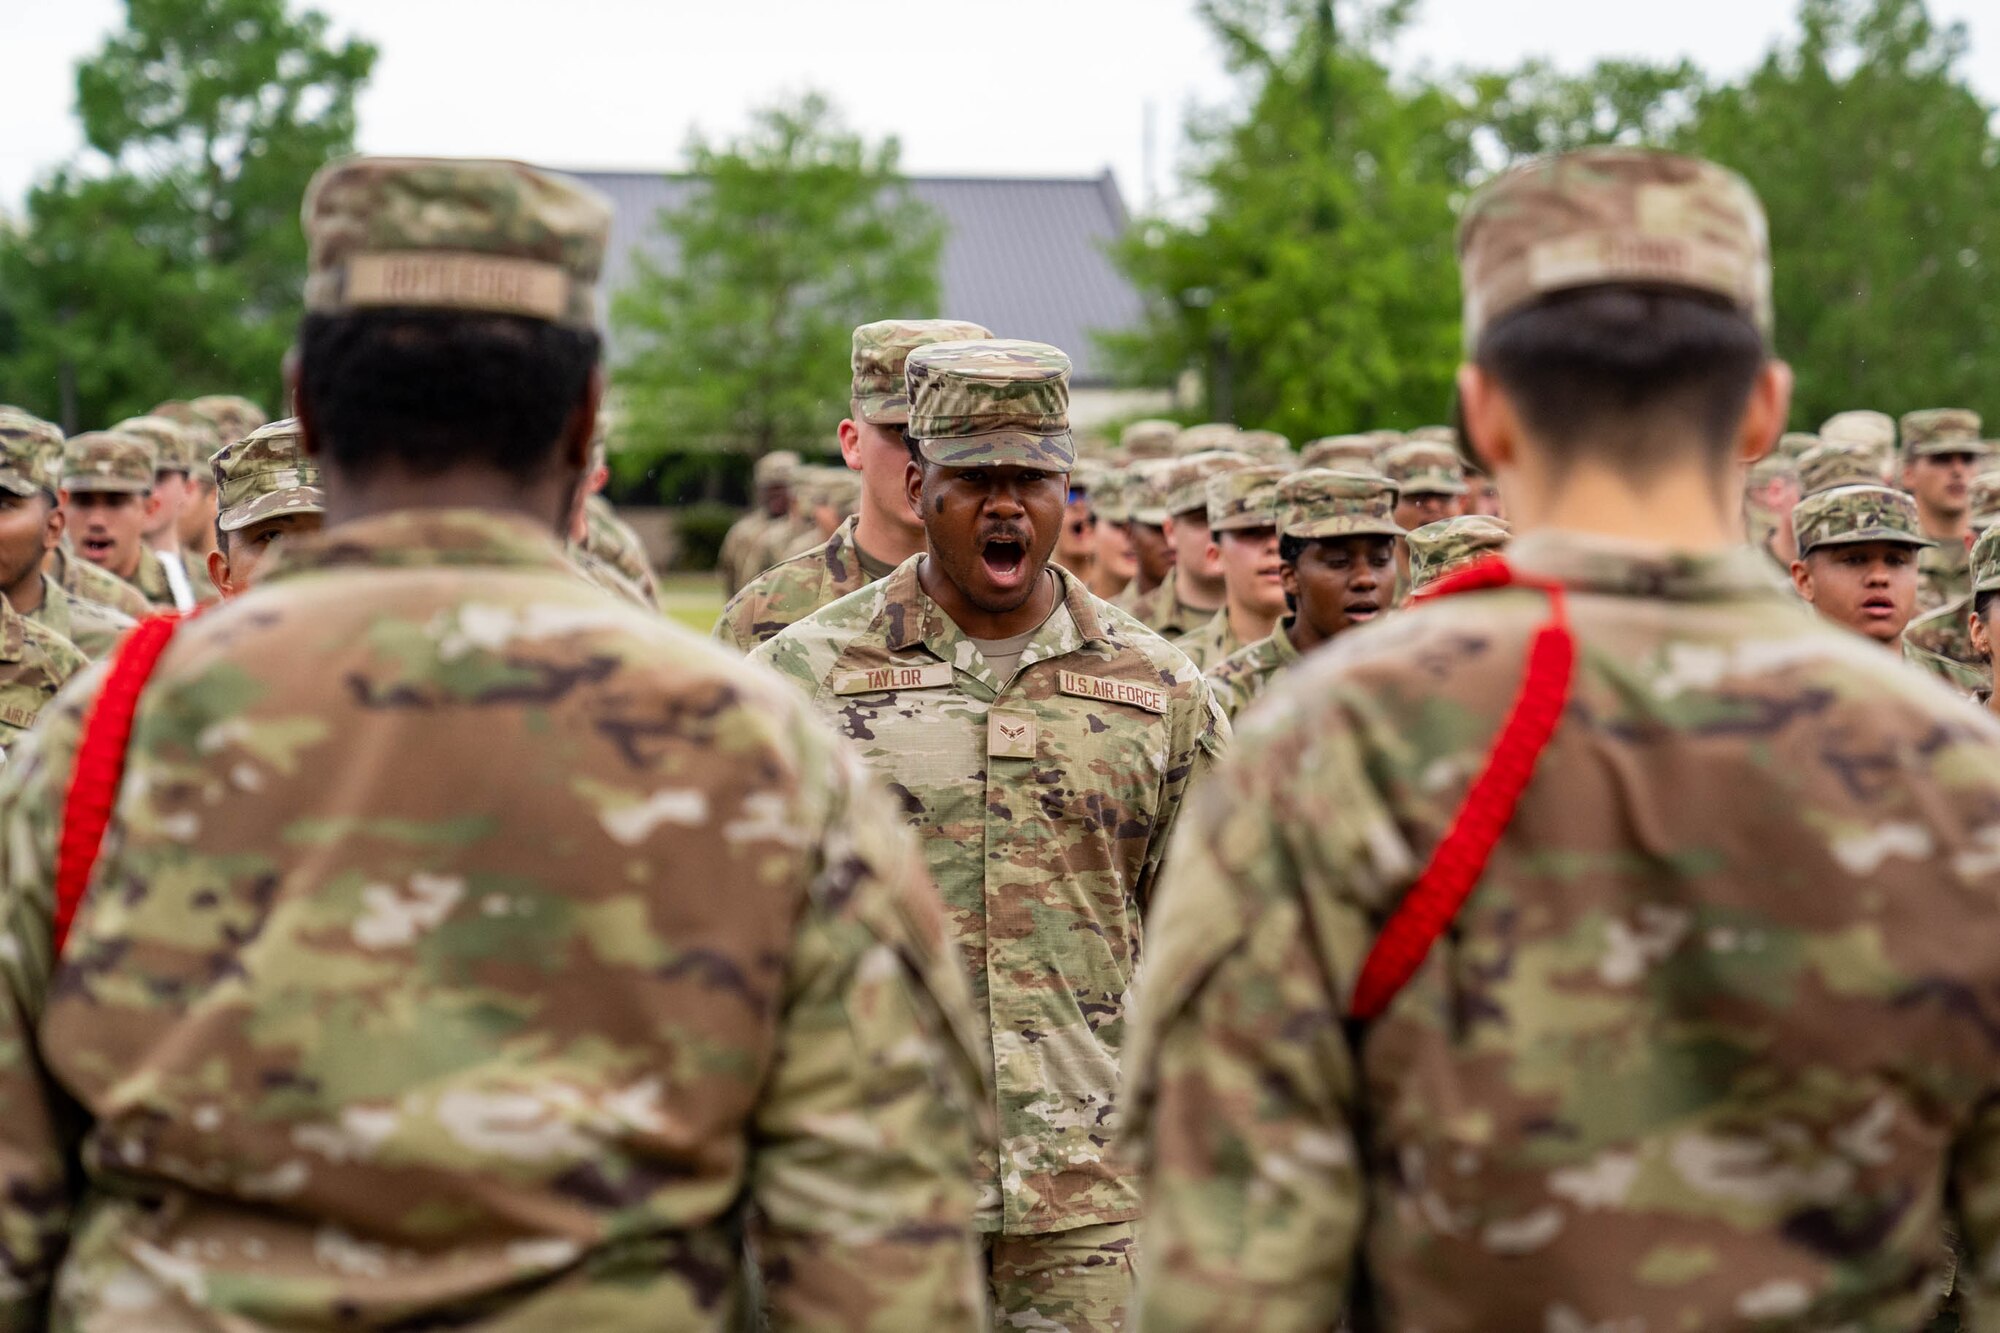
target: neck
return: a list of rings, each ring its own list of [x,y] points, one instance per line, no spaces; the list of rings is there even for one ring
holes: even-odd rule
[[[1302,655],[1310,652],[1328,640],[1330,636],[1323,635],[1301,615],[1293,614],[1284,623],[1283,628],[1294,650]]]
[[[1131,582],[1130,578],[1120,578],[1110,573],[1101,563],[1094,572],[1088,585],[1092,594],[1104,600],[1110,600],[1122,593]]]
[[[989,611],[974,604],[943,573],[938,562],[927,555],[917,568],[920,587],[968,637],[987,640],[1004,639],[1028,632],[1041,624],[1053,610],[1058,582],[1054,572],[1045,567],[1034,579],[1034,592],[1020,605],[1007,611]]]
[[[1143,595],[1150,594],[1160,586],[1164,579],[1150,579],[1141,568],[1135,577],[1138,594]]]
[[[857,518],[854,541],[873,559],[889,565],[898,565],[924,549],[924,530],[920,525],[898,521],[871,503],[865,489]]]
[[[1181,603],[1197,610],[1214,611],[1222,608],[1225,597],[1225,589],[1221,579],[1203,579],[1193,576],[1186,568],[1176,565],[1174,575],[1175,595]]]
[[[572,514],[579,504],[578,475],[561,481],[544,478],[527,484],[490,469],[453,469],[430,477],[375,469],[363,478],[329,465],[324,468],[326,528],[396,512],[417,510],[476,509],[526,517],[549,528],[558,538],[570,531]]]
[[[39,561],[32,565],[12,584],[0,590],[14,610],[24,615],[31,614],[41,609],[45,599],[45,576]]]
[[[1950,514],[1919,506],[1920,525],[1925,535],[1937,541],[1962,545],[1970,530],[1969,510]]]
[[[1601,467],[1580,466],[1559,479],[1533,479],[1515,472],[1503,490],[1516,535],[1538,529],[1554,529],[1696,552],[1715,551],[1741,544],[1745,539],[1740,505],[1729,495],[1729,473],[1718,476],[1699,468],[1678,468],[1638,483]]]
[[[1241,605],[1233,600],[1227,606],[1228,624],[1235,640],[1241,644],[1255,643],[1269,636],[1277,626],[1278,613],[1267,613]]]
[[[166,553],[177,552],[180,548],[177,529],[171,526],[159,532],[146,534],[144,540],[155,552]]]

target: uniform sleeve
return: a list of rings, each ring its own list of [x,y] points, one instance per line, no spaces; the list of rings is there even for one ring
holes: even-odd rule
[[[825,831],[823,866],[799,927],[775,1058],[759,1113],[751,1182],[753,1247],[763,1272],[772,1330],[969,1330],[983,1326],[984,1287],[972,1225],[977,1109],[985,1105],[973,1047],[971,997],[946,938],[943,915],[913,840],[886,799],[843,749],[827,757],[836,789]]]
[[[1320,777],[1301,785],[1295,751],[1252,749],[1201,782],[1175,840],[1157,909],[1148,924],[1148,956],[1127,1063],[1125,1149],[1141,1162],[1148,1211],[1141,1227],[1140,1327],[1149,1333],[1320,1330],[1334,1327],[1345,1299],[1366,1207],[1355,1130],[1356,1075],[1342,1024],[1346,977],[1367,940],[1367,919],[1337,885],[1341,857],[1328,861],[1325,847],[1352,846],[1337,814],[1325,820],[1290,799],[1295,788],[1308,785],[1307,801],[1325,799]],[[1309,830],[1296,844],[1287,833]]]
[[[1204,785],[1230,740],[1231,726],[1206,678],[1196,677],[1193,698],[1176,718],[1160,808],[1140,874],[1136,898],[1143,912],[1149,907],[1182,808],[1191,793]]]
[[[99,668],[76,681],[45,710],[35,731],[13,749],[0,773],[0,1157],[0,1330],[34,1329],[44,1326],[51,1284],[66,1242],[73,1200],[70,1183],[81,1123],[43,1066],[36,1035],[53,966],[52,925],[55,858],[63,801],[74,762],[83,709],[102,675]]]
[[[1989,1099],[1976,1113],[1954,1148],[1950,1197],[1956,1212],[1963,1252],[1953,1289],[1967,1333],[2000,1333],[2000,1099]]]
[[[712,639],[746,655],[758,645],[749,631],[753,617],[746,589],[730,598],[713,627]]]

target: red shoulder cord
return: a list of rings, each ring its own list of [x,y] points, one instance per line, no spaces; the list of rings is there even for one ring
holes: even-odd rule
[[[1540,587],[1550,598],[1550,617],[1532,640],[1520,689],[1485,763],[1425,869],[1380,932],[1362,968],[1350,1010],[1356,1019],[1370,1019],[1380,1014],[1420,966],[1439,937],[1449,928],[1483,873],[1496,844],[1507,827],[1567,704],[1576,655],[1561,585],[1523,579],[1503,559],[1485,559],[1430,586],[1413,600],[1426,602],[1458,593],[1510,586]]]
[[[57,856],[53,934],[55,957],[60,958],[75,914],[83,901],[126,767],[127,750],[138,700],[160,657],[184,619],[171,612],[146,619],[124,636],[117,646],[102,687],[85,720],[74,770],[66,797]]]

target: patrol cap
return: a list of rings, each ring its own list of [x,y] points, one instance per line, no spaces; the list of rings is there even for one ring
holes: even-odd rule
[[[1301,451],[1300,460],[1302,467],[1308,468],[1371,472],[1377,471],[1376,458],[1379,446],[1377,441],[1370,435],[1349,434],[1321,438],[1308,442]]]
[[[1985,454],[1980,414],[1966,409],[1952,408],[1937,408],[1910,412],[1901,417],[1901,435],[1906,455],[1912,457],[1931,456],[1943,454]]]
[[[1797,482],[1799,475],[1798,469],[1793,459],[1775,449],[1748,467],[1745,484],[1751,489],[1756,489],[1782,478],[1787,478]]]
[[[232,532],[283,513],[324,513],[325,498],[319,465],[304,452],[302,435],[297,418],[287,418],[255,429],[247,436],[224,447],[210,464],[217,491],[217,525],[222,531]]]
[[[1819,547],[1879,541],[1922,547],[1936,545],[1922,533],[1914,499],[1906,492],[1878,484],[1845,486],[1824,491],[1802,500],[1792,513],[1798,551],[1802,557]]]
[[[905,365],[911,409],[908,429],[922,457],[934,465],[959,468],[1008,465],[1069,473],[1075,461],[1075,447],[1067,418],[1071,359],[1055,346],[1026,340],[995,339],[930,343],[912,350]]]
[[[1818,443],[1798,459],[1797,471],[1802,497],[1843,486],[1856,485],[1882,486],[1886,480],[1882,469],[1867,450],[1850,444],[1835,441]]]
[[[1897,433],[1895,419],[1880,411],[1858,409],[1839,412],[1823,423],[1818,433],[1822,440],[1846,442],[1881,449],[1885,455],[1894,455]]]
[[[1991,526],[1982,532],[1972,547],[1969,560],[1972,590],[1975,594],[2000,590],[2000,526]]]
[[[178,472],[192,476],[196,466],[197,443],[195,434],[179,423],[163,416],[148,415],[126,419],[114,425],[112,430],[145,438],[154,445],[156,473]]]
[[[1462,463],[1454,448],[1436,442],[1413,439],[1390,450],[1381,458],[1381,468],[1385,476],[1395,483],[1402,494],[1439,494],[1462,495],[1468,492]]]
[[[1254,465],[1254,460],[1243,454],[1225,450],[1211,450],[1180,458],[1166,478],[1164,502],[1167,514],[1175,517],[1199,510],[1205,517],[1207,501],[1207,482],[1210,477]]]
[[[801,460],[797,453],[787,450],[775,450],[760,456],[753,465],[752,472],[753,486],[760,491],[780,485],[787,486],[792,484],[801,465]]]
[[[108,492],[147,493],[153,488],[156,472],[156,453],[154,444],[144,437],[109,430],[83,433],[69,438],[63,447],[62,489],[79,493]]]
[[[1511,539],[1511,529],[1504,520],[1484,515],[1467,515],[1446,519],[1421,526],[1407,534],[1412,592],[1418,590],[1453,572],[1505,547]]]
[[[1131,522],[1133,509],[1134,475],[1123,469],[1109,469],[1093,485],[1090,495],[1093,510],[1102,522],[1119,525]]]
[[[1775,447],[1766,457],[1796,461],[1808,450],[1822,442],[1821,437],[1815,434],[1802,432],[1788,432],[1781,435]]]
[[[52,493],[59,488],[61,479],[64,437],[59,427],[18,409],[0,407],[0,490],[23,497],[46,491]]]
[[[1168,489],[1173,471],[1180,464],[1174,459],[1150,459],[1136,462],[1129,471],[1129,501],[1131,522],[1154,527],[1163,527],[1169,518],[1167,506]]]
[[[937,342],[992,339],[991,331],[977,324],[961,321],[937,319],[931,320],[883,320],[861,325],[853,331],[851,364],[852,376],[851,396],[862,419],[870,424],[901,426],[908,422],[910,406],[905,372],[907,357],[915,347]]]
[[[1975,476],[1969,485],[1969,523],[1973,528],[1982,530],[2000,521],[2000,472],[1988,471]]]
[[[1404,535],[1404,529],[1393,520],[1399,493],[1395,485],[1378,474],[1309,467],[1289,475],[1280,485],[1281,536],[1309,540],[1372,535],[1395,537]]]
[[[268,413],[254,401],[238,395],[216,394],[195,398],[189,405],[194,412],[214,426],[223,445],[242,439],[271,420]]]
[[[519,316],[590,332],[599,328],[597,286],[611,226],[612,208],[603,197],[575,180],[516,162],[495,160],[352,157],[323,166],[307,187],[301,215],[309,253],[304,305],[313,313],[341,313],[381,308],[450,310]]]
[[[1457,452],[1459,445],[1459,437],[1456,428],[1444,425],[1420,426],[1408,432],[1407,440],[1441,444]]]
[[[1174,454],[1179,457],[1187,457],[1197,453],[1236,449],[1236,439],[1242,432],[1232,423],[1210,422],[1189,427],[1179,433],[1174,444]]]
[[[1260,464],[1214,474],[1207,478],[1205,485],[1207,521],[1211,531],[1237,531],[1277,527],[1279,518],[1278,486],[1290,470],[1281,466]]]
[[[1612,284],[1633,284],[1686,289],[1721,297],[1750,318],[1767,339],[1774,329],[1768,223],[1756,193],[1739,175],[1699,158],[1635,148],[1593,147],[1526,162],[1483,186],[1467,204],[1458,235],[1464,299],[1464,343],[1470,351],[1493,322],[1552,294]]]
[[[1178,423],[1164,419],[1142,419],[1126,425],[1120,435],[1120,447],[1131,462],[1172,457],[1176,440],[1182,429]]]
[[[1257,459],[1260,463],[1288,465],[1295,461],[1290,440],[1279,432],[1265,430],[1241,431],[1229,447]]]

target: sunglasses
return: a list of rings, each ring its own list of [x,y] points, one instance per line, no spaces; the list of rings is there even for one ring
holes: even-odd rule
[[[1071,534],[1081,536],[1097,526],[1098,520],[1094,514],[1068,522],[1068,528]]]

